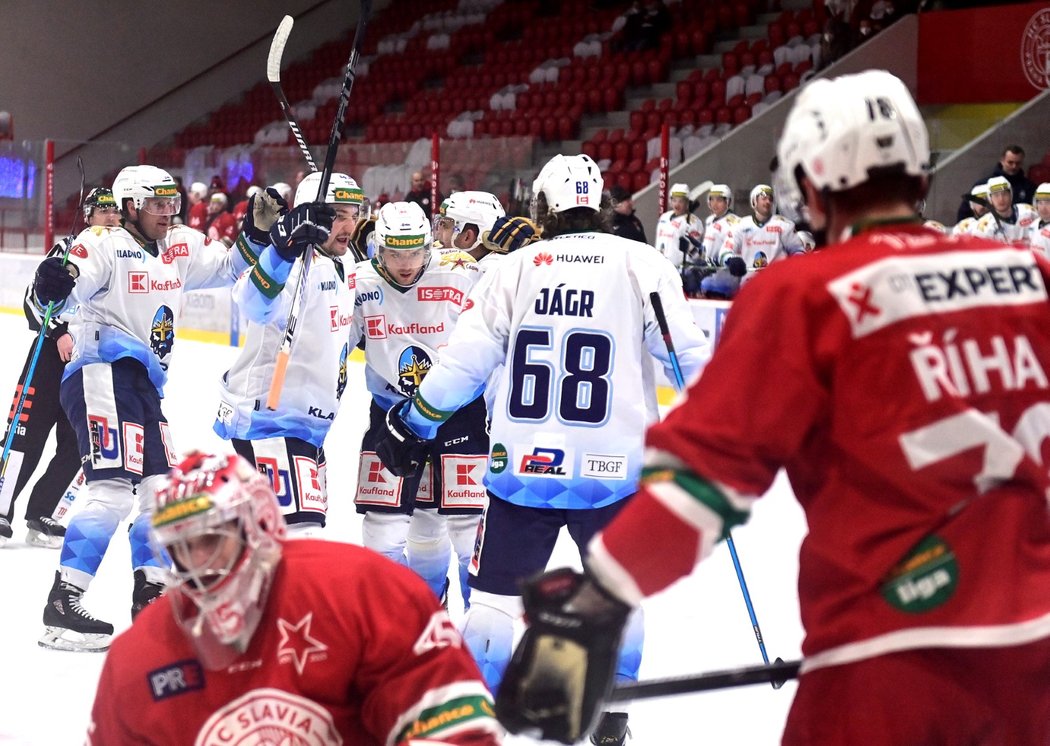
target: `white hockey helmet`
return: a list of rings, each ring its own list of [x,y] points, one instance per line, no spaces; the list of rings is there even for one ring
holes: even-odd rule
[[[208,194],[208,186],[202,182],[193,182],[190,187],[189,192],[198,198],[198,200],[204,200]]]
[[[292,188],[288,183],[282,182],[278,182],[272,185],[273,187],[287,203],[291,204],[292,200]]]
[[[983,182],[976,185],[971,189],[970,195],[987,201],[988,196],[988,189],[987,182]]]
[[[374,244],[374,250],[370,252],[393,282],[404,287],[410,287],[419,280],[428,263],[433,239],[431,225],[420,205],[414,202],[392,202],[386,204],[379,210],[370,239]]]
[[[727,209],[731,209],[733,205],[733,195],[732,190],[728,184],[714,184],[707,193],[708,204],[712,198],[725,198],[727,205]]]
[[[790,218],[808,217],[800,177],[804,175],[818,191],[838,192],[848,190],[866,182],[880,172],[898,171],[908,176],[925,177],[930,170],[930,152],[927,128],[909,91],[902,81],[886,71],[871,70],[856,74],[811,81],[801,89],[787,118],[777,149],[776,190],[785,213]]]
[[[989,179],[986,184],[987,193],[989,197],[995,194],[1003,192],[1008,192],[1012,193],[1012,186],[1007,178],[1001,176],[997,176]]]
[[[1038,185],[1035,190],[1033,198],[1033,202],[1037,202],[1045,200],[1050,200],[1050,182],[1045,182]]]
[[[749,199],[751,208],[754,209],[756,205],[757,198],[761,195],[766,194],[775,205],[774,196],[774,191],[771,185],[763,184],[758,184],[751,190]]]
[[[571,209],[581,207],[599,211],[604,182],[597,164],[586,154],[566,156],[559,153],[545,164],[534,181],[532,187],[533,196],[532,213],[533,220],[538,220],[536,200],[539,194],[544,194],[548,211],[558,213]]]
[[[176,215],[181,207],[181,197],[174,179],[167,171],[151,165],[127,166],[119,172],[113,183],[112,192],[118,206],[123,213],[125,206],[125,201],[131,199],[136,210],[141,210],[145,207],[146,211],[155,215]]]
[[[155,492],[151,521],[154,542],[172,558],[168,591],[175,618],[195,647],[204,666],[211,670],[224,668],[248,646],[262,616],[273,575],[280,560],[286,525],[269,479],[239,455],[212,455],[194,452],[169,472],[166,484]]]
[[[248,199],[262,192],[262,187],[256,185],[252,185],[247,188],[245,195],[245,198]]]
[[[683,198],[689,201],[689,188],[687,184],[683,183],[675,183],[670,188],[668,194],[669,198]]]
[[[363,192],[354,179],[343,173],[333,172],[328,185],[325,202],[331,204],[341,204],[355,206],[360,210],[364,201],[364,196]],[[299,184],[295,193],[294,207],[310,202],[318,201],[318,192],[321,176],[320,172],[313,172],[305,177]]]
[[[460,191],[449,196],[441,205],[441,217],[447,218],[453,221],[452,242],[470,225],[475,225],[478,233],[472,246],[460,248],[473,249],[481,243],[483,234],[491,230],[497,218],[505,216],[504,208],[493,194],[480,191]]]

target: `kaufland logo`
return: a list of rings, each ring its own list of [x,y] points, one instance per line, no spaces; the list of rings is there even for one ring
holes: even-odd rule
[[[438,287],[417,287],[417,300],[422,301],[448,301],[461,306],[463,299],[463,292],[457,288],[444,286]]]
[[[338,307],[332,306],[330,309],[330,330],[334,332],[338,331],[342,328],[348,326],[352,323],[352,314],[343,312],[342,314]]]
[[[149,292],[149,277],[147,272],[139,271],[133,271],[128,273],[128,294],[145,294]]]
[[[380,315],[376,316],[365,316],[366,330],[366,336],[370,339],[384,339],[387,337],[385,319],[385,315]]]

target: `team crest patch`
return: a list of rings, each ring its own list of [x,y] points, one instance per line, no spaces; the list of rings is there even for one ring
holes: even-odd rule
[[[398,383],[401,391],[407,398],[412,398],[423,379],[432,367],[433,362],[428,353],[421,347],[413,345],[404,349],[399,357],[398,364]]]
[[[160,358],[164,358],[171,353],[174,341],[174,316],[172,310],[165,305],[161,305],[156,312],[151,326],[150,339],[151,350]]]

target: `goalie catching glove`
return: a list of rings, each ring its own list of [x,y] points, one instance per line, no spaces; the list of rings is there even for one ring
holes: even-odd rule
[[[276,189],[268,186],[265,191],[254,194],[249,198],[243,226],[244,232],[250,240],[258,244],[265,245],[270,242],[270,230],[278,219],[288,212],[288,204]]]
[[[496,716],[508,731],[568,744],[578,742],[594,727],[604,699],[610,692],[630,607],[610,595],[589,577],[565,567],[539,575],[523,586],[523,605],[528,626],[503,676],[496,701]]]
[[[404,421],[399,410],[411,406],[411,400],[391,406],[385,417],[386,428],[379,433],[376,444],[376,453],[385,468],[398,477],[414,476],[421,471],[426,459],[426,446],[430,442],[417,436]]]
[[[511,217],[501,216],[496,219],[490,231],[483,233],[482,242],[485,248],[493,252],[504,254],[510,253],[527,245],[537,238],[538,229],[535,223],[526,217]]]
[[[311,246],[323,246],[328,238],[334,221],[335,213],[331,206],[323,203],[305,203],[291,210],[276,220],[269,232],[270,239],[278,254],[285,260],[291,262],[303,254]]]

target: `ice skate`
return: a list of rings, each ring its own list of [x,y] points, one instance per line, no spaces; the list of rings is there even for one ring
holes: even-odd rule
[[[58,650],[81,652],[102,652],[109,648],[114,630],[113,625],[94,618],[82,605],[82,598],[84,590],[70,583],[62,581],[60,572],[56,571],[55,580],[43,613],[43,622],[45,626],[45,633],[37,643],[42,647]]]
[[[144,609],[162,595],[165,588],[162,584],[149,582],[146,578],[144,571],[137,569],[134,573],[134,583],[132,599],[131,615],[132,621]]]
[[[67,529],[49,516],[32,519],[27,519],[27,530],[26,543],[32,546],[57,549],[61,547]]]
[[[624,746],[630,733],[628,726],[628,714],[621,712],[604,712],[597,727],[590,737],[591,743],[603,746]]]
[[[13,537],[13,531],[10,522],[4,517],[0,515],[0,546],[2,546]]]

